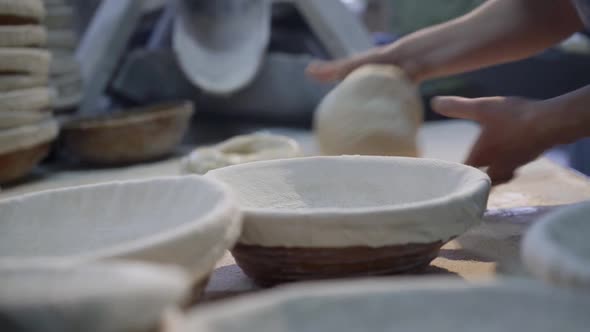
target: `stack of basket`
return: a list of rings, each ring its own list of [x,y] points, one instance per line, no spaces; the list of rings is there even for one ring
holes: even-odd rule
[[[24,176],[48,154],[51,143],[58,134],[58,125],[51,112],[52,91],[48,86],[48,80],[51,55],[44,47],[47,35],[42,23],[45,11],[41,0],[0,0],[0,184],[14,181]]]
[[[56,97],[53,104],[54,111],[58,113],[73,111],[77,109],[82,97],[82,83],[80,67],[74,56],[78,41],[77,35],[75,29],[75,12],[73,7],[65,0],[44,0],[46,9],[46,17],[44,23],[48,30],[47,46],[52,54],[52,58],[50,83],[56,92]]]

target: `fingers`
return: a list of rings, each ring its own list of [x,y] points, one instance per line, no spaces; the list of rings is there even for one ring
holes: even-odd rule
[[[493,165],[488,168],[487,173],[492,181],[492,185],[494,186],[508,182],[514,177],[515,169],[517,168],[503,165]]]
[[[306,73],[317,80],[323,82],[335,81],[344,79],[350,72],[363,65],[373,63],[385,63],[389,62],[387,53],[382,51],[381,49],[373,49],[369,51],[346,59],[324,62],[315,62],[310,64],[306,70]]]
[[[484,130],[473,146],[469,155],[464,163],[467,165],[478,168],[487,167],[485,171],[492,181],[492,185],[498,185],[510,181],[514,176],[515,167],[508,165],[503,157],[504,152],[489,144],[491,132]]]
[[[489,113],[498,110],[505,108],[506,98],[504,97],[493,97],[477,98],[473,99],[460,97],[448,96],[440,96],[432,99],[431,106],[434,111],[440,114],[448,117],[471,120],[482,122]]]

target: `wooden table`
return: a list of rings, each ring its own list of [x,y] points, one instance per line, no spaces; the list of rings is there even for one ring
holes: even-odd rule
[[[482,225],[446,245],[428,272],[448,274],[470,280],[495,277],[498,273],[523,274],[519,261],[519,241],[522,234],[530,224],[540,216],[563,205],[590,199],[590,182],[586,177],[557,165],[544,157],[520,169],[516,179],[507,184],[494,188],[490,197],[488,206],[489,210]],[[133,179],[179,174],[179,159],[172,159],[166,161],[143,165],[117,169],[89,170],[73,170],[54,173],[40,179],[11,188],[5,188],[0,193],[0,198],[13,196],[28,192],[67,186],[117,180]],[[420,134],[423,156],[455,161],[462,161],[478,133],[478,127],[468,122],[460,121],[448,121],[441,123],[426,124]],[[207,289],[207,296],[211,299],[257,289],[235,264],[231,255],[227,255],[220,261]],[[269,131],[289,135],[300,142],[307,154],[312,155],[317,152],[312,136],[308,132],[282,129],[270,129]]]

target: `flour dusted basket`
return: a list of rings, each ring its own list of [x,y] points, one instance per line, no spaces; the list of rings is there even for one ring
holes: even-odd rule
[[[259,162],[227,167],[209,172],[206,176],[221,180],[233,187],[244,214],[243,231],[238,243],[232,251],[237,263],[247,275],[263,285],[302,280],[391,274],[417,271],[427,266],[436,257],[441,246],[479,222],[485,209],[490,188],[489,178],[479,170],[458,164],[434,160],[393,157],[343,156],[339,157],[316,157]]]
[[[202,291],[216,263],[223,255],[225,250],[233,246],[241,231],[241,215],[230,192],[223,184],[198,176],[184,176],[108,183],[45,191],[0,201],[0,260],[15,260],[64,259],[80,262],[89,262],[98,260],[125,259],[180,266],[189,274],[195,287],[195,298]]]

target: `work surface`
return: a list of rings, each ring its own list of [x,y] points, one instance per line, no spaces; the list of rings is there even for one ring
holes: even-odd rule
[[[524,230],[540,216],[563,205],[590,199],[590,182],[585,177],[542,158],[522,168],[515,180],[492,190],[484,223],[471,231],[446,245],[427,273],[437,273],[455,275],[469,280],[493,277],[499,273],[516,274],[523,273],[519,261],[519,240]],[[4,188],[0,193],[0,199],[34,191],[68,186],[116,180],[132,179],[179,174],[179,159],[172,159],[151,164],[115,169],[87,170],[74,170],[59,172],[10,188]],[[460,121],[448,121],[441,123],[426,124],[422,130],[420,136],[423,155],[427,157],[455,161],[462,161],[478,133],[478,127],[471,123]],[[249,291],[257,289],[235,264],[229,252],[219,263],[207,290],[207,296],[211,298]],[[269,129],[268,131],[285,134],[299,141],[309,156],[317,153],[312,137],[308,132],[285,129]]]

